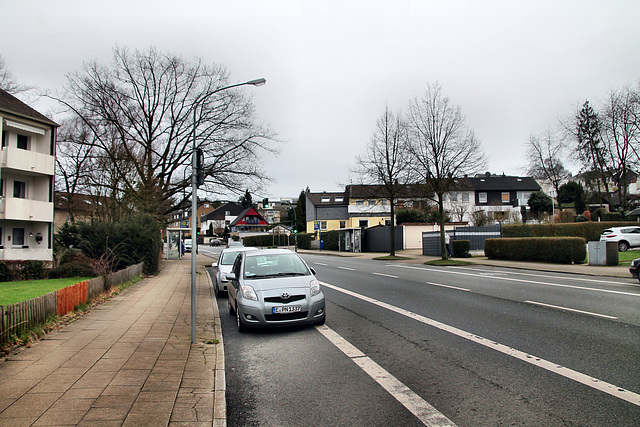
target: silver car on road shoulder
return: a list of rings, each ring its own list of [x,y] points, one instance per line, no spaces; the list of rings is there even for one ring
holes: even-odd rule
[[[251,327],[286,326],[300,324],[325,324],[325,298],[313,269],[308,266],[297,253],[284,249],[268,249],[241,253],[236,260],[231,271],[227,276],[229,280],[228,304],[230,313],[235,314],[238,330],[242,332]]]

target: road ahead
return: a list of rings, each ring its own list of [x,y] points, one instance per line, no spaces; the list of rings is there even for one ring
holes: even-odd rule
[[[640,290],[635,281],[598,278],[482,267],[433,267],[324,256],[303,255],[323,283],[327,302],[327,327],[285,329],[237,334],[223,298],[219,302],[225,342],[229,425],[433,425],[456,424],[462,426],[493,425],[640,425]]]

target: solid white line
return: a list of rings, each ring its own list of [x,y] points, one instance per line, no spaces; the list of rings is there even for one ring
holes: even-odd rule
[[[339,266],[336,268],[350,271],[355,271],[355,269],[346,267]]]
[[[561,310],[573,312],[595,316],[610,319],[619,319],[617,317],[601,314],[585,311],[559,306],[538,302],[532,301],[525,301],[525,303],[529,303],[535,305],[553,308]]]
[[[559,284],[528,280],[505,277],[495,278],[497,279],[507,281],[519,282],[531,284],[535,284],[553,287],[557,287],[575,289],[584,290],[630,296],[640,297],[640,293],[635,293],[611,290],[590,288],[583,286],[578,286]],[[442,273],[463,275],[467,276],[487,278],[487,276],[477,274],[454,271],[448,271],[444,269],[432,269],[416,267],[405,265],[396,265],[400,268],[415,269],[425,271],[434,271]]]
[[[391,278],[395,278],[398,279],[399,277],[400,276],[391,275],[382,273],[372,272],[372,274],[382,276]]]
[[[388,392],[423,423],[427,426],[456,426],[453,422],[379,365],[333,330],[325,325],[315,327],[321,333],[365,372]]]
[[[459,287],[441,284],[430,282],[424,282],[427,284],[435,286],[453,289],[470,292],[470,289],[463,288]]]
[[[640,394],[635,393],[554,363],[474,334],[409,311],[375,299],[321,281],[322,285],[394,312],[476,343],[557,374],[636,405],[640,407]]]
[[[325,263],[315,262],[315,264],[325,266],[329,265]]]

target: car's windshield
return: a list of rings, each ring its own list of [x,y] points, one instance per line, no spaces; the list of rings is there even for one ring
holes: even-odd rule
[[[289,254],[257,255],[251,256],[247,256],[245,263],[244,277],[248,279],[259,278],[285,276],[303,276],[311,274],[309,270],[297,254]]]
[[[233,265],[237,257],[240,253],[239,251],[225,251],[227,252],[223,252],[220,260],[220,264],[223,265]]]

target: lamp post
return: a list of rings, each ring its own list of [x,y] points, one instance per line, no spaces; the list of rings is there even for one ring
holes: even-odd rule
[[[198,106],[212,95],[216,93],[236,87],[247,85],[260,86],[266,84],[266,79],[262,78],[227,86],[212,91],[208,93],[194,103],[193,112],[193,122],[192,137],[193,143],[192,166],[192,174],[191,178],[192,188],[192,225],[191,223],[192,239],[191,268],[191,342],[193,345],[196,341],[196,263],[197,241],[197,190],[198,186],[196,164],[197,160],[196,145],[196,115]]]

